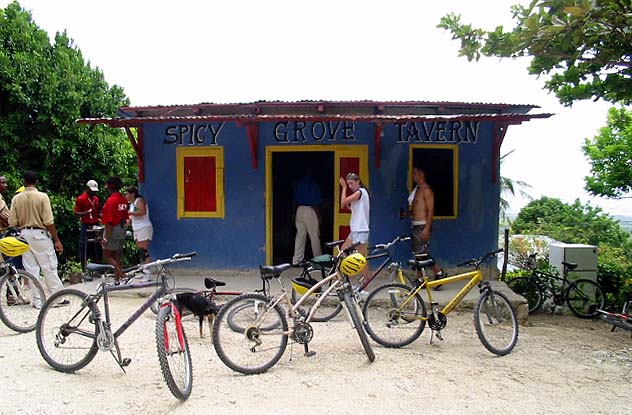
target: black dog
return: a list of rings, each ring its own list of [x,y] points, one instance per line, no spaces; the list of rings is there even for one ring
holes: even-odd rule
[[[199,293],[182,293],[175,295],[180,313],[182,314],[182,308],[190,310],[193,314],[199,318],[199,329],[200,337],[203,338],[203,321],[205,316],[208,318],[209,328],[211,338],[212,338],[213,320],[219,309],[217,305],[203,294]]]

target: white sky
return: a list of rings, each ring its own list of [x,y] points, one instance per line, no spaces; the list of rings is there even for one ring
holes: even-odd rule
[[[542,89],[544,80],[527,74],[528,59],[514,60],[485,59],[471,63],[458,56],[459,42],[450,40],[450,34],[436,27],[441,17],[449,12],[461,13],[463,22],[489,30],[502,23],[506,28],[512,27],[510,5],[521,2],[517,0],[368,1],[332,0],[310,1],[256,1],[222,0],[211,1],[85,0],[23,0],[19,3],[31,12],[37,25],[48,31],[52,39],[56,31],[66,30],[87,61],[102,70],[108,83],[122,86],[134,106],[186,104],[205,102],[247,102],[259,100],[388,100],[453,101],[531,104],[543,107],[532,112],[556,113],[553,117],[510,127],[504,141],[502,153],[515,149],[502,165],[502,175],[531,184],[529,193],[535,198],[545,195],[571,202],[578,198],[613,214],[632,214],[632,199],[617,201],[591,197],[583,189],[583,177],[590,173],[590,166],[580,149],[585,138],[592,138],[605,123],[609,103],[587,101],[566,109]],[[511,202],[511,211],[516,213],[528,202],[517,198]],[[3,9],[10,1],[0,0]]]

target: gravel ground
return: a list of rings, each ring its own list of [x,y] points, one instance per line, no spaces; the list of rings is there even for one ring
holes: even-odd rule
[[[529,317],[529,325],[520,327],[518,345],[509,356],[497,357],[487,352],[476,337],[470,312],[455,311],[449,318],[443,341],[429,343],[430,331],[426,330],[420,339],[404,349],[385,349],[372,342],[377,357],[373,365],[368,362],[355,333],[342,316],[329,323],[314,323],[315,337],[309,347],[318,353],[312,358],[303,357],[301,345],[288,348],[280,362],[264,375],[246,376],[234,373],[217,358],[205,325],[206,338],[199,338],[196,320],[186,321],[186,327],[193,357],[194,383],[192,396],[184,404],[173,398],[164,382],[159,368],[154,337],[155,317],[148,311],[119,339],[124,355],[133,359],[124,375],[110,355],[100,351],[92,364],[73,375],[58,373],[48,366],[40,356],[33,333],[18,335],[0,324],[0,389],[8,396],[0,402],[0,413],[5,414],[180,414],[240,414],[244,413],[281,414],[378,414],[415,413],[483,414],[630,414],[632,410],[632,340],[629,332],[611,332],[604,322],[580,320],[572,316],[541,314]],[[144,301],[140,298],[114,297],[111,302],[115,320],[120,322]]]

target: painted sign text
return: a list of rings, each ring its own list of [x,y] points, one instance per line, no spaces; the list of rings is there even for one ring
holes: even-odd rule
[[[279,143],[293,143],[310,141],[319,142],[348,141],[355,141],[355,125],[353,122],[339,121],[327,122],[321,121],[310,123],[299,121],[291,122],[279,122],[274,125],[274,138]]]
[[[397,138],[397,143],[424,142],[466,143],[476,143],[478,138],[479,126],[479,121],[433,121],[431,122],[408,122],[400,124],[395,124],[398,133]]]
[[[168,126],[165,130],[165,137],[163,143],[166,144],[191,145],[217,145],[217,139],[224,125],[223,121],[219,123],[203,124],[183,124]]]

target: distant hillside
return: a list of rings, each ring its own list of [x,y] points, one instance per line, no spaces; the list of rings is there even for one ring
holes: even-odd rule
[[[612,218],[619,222],[620,226],[625,230],[629,232],[632,232],[632,216],[616,215],[610,215]],[[513,213],[509,213],[507,216],[511,222],[512,221],[517,217],[517,214]],[[503,227],[502,225],[501,228]]]

